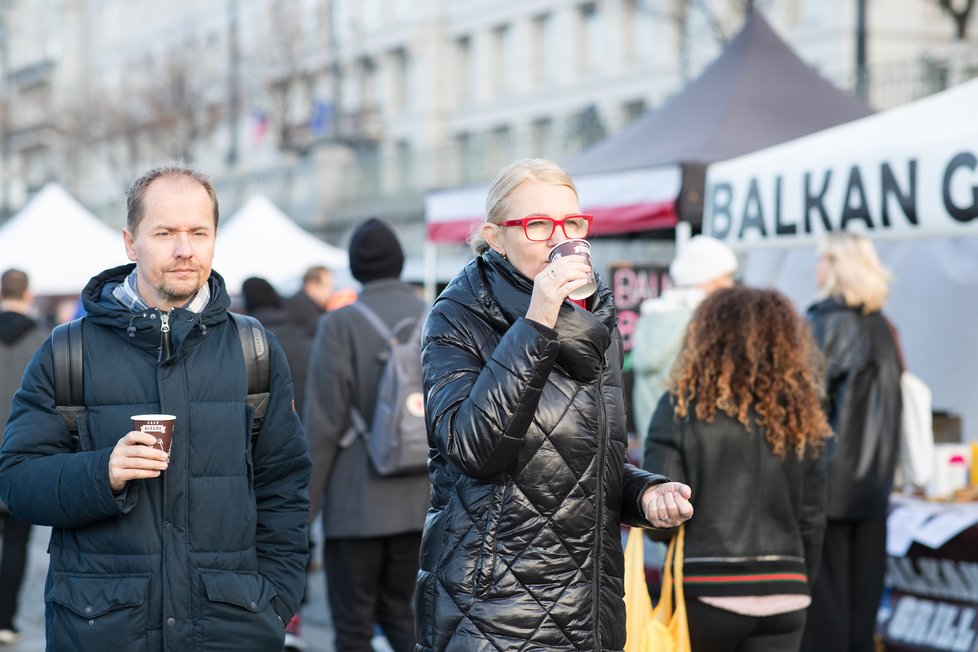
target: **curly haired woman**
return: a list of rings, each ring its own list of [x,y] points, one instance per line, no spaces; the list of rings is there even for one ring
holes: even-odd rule
[[[662,396],[652,419],[644,453],[644,468],[655,468],[690,486],[696,516],[687,523],[684,571],[692,651],[787,652],[799,648],[820,552],[824,526],[824,464],[820,452],[830,431],[821,407],[816,348],[805,322],[778,291],[737,287],[714,292],[696,309],[672,373],[672,391]]]

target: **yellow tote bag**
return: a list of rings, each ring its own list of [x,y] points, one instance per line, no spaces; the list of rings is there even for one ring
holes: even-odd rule
[[[626,637],[625,652],[691,652],[683,585],[683,554],[685,529],[683,524],[670,542],[663,566],[664,570],[660,600],[657,606],[653,609],[646,584],[644,570],[644,534],[641,528],[631,528],[625,552],[625,571]]]

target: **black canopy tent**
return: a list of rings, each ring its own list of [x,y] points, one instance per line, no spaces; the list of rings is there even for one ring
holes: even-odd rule
[[[675,200],[674,225],[676,217],[699,225],[702,215],[705,168],[707,164],[741,155],[868,115],[873,111],[861,101],[834,86],[800,58],[774,31],[757,10],[750,13],[744,26],[716,60],[695,80],[659,108],[646,113],[616,135],[598,143],[565,164],[578,181],[590,175],[604,175],[614,172],[674,166],[680,166],[681,188]]]

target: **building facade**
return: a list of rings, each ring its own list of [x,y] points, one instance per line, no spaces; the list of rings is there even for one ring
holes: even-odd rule
[[[755,5],[800,56],[842,88],[858,92],[880,110],[920,97],[974,74],[972,29],[958,39],[954,23],[935,0],[759,0],[755,2],[660,0],[223,0],[209,4],[182,0],[6,0],[0,4],[0,66],[2,70],[0,207],[9,214],[47,181],[56,180],[110,224],[122,225],[124,189],[147,166],[174,159],[190,160],[215,177],[225,216],[256,192],[262,192],[304,227],[341,246],[353,222],[370,215],[382,216],[401,228],[410,259],[420,258],[423,239],[423,194],[428,189],[484,182],[507,161],[528,155],[564,160],[660,105],[711,62],[743,23],[746,5]]]

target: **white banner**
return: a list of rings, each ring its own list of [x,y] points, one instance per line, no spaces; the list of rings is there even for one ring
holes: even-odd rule
[[[709,167],[704,210],[704,231],[739,249],[810,243],[829,230],[856,230],[876,238],[952,237],[964,234],[978,234],[978,124],[972,112],[978,100],[978,82],[972,82],[917,102]]]

